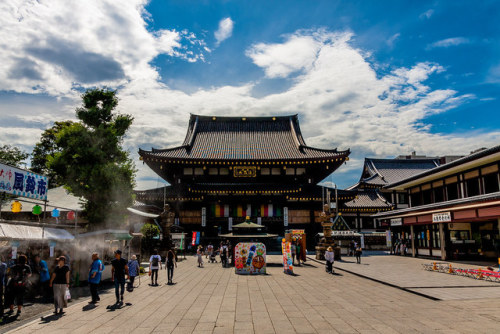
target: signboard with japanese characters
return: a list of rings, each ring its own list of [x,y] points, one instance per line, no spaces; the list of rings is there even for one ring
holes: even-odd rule
[[[402,218],[392,218],[394,219],[390,219],[390,225],[393,226],[401,226],[403,222],[402,223]]]
[[[4,192],[12,195],[36,199],[43,200],[47,200],[47,192],[49,179],[45,176],[33,173],[29,171],[23,170],[0,163],[0,192]]]
[[[444,212],[440,213],[436,213],[432,215],[432,222],[434,223],[451,222],[451,213],[449,212]]]

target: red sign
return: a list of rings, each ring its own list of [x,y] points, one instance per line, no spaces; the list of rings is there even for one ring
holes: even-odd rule
[[[192,232],[192,246],[195,246],[196,245],[197,233],[198,232]]]

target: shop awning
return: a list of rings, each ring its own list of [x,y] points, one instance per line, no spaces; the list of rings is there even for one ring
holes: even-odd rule
[[[51,228],[47,227],[12,224],[0,223],[0,238],[8,239],[23,240],[73,240],[74,236],[67,231],[63,229]]]

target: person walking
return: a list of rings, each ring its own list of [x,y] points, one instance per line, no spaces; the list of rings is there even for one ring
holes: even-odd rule
[[[48,302],[50,298],[50,286],[49,288],[50,280],[50,275],[48,267],[46,261],[42,260],[39,255],[35,255],[35,264],[39,273],[39,278],[41,294],[42,294],[43,302]]]
[[[117,249],[114,253],[116,258],[111,261],[112,269],[111,276],[111,280],[114,282],[115,288],[116,304],[123,304],[124,298],[124,293],[126,276],[129,274],[128,270],[127,261],[121,257],[122,251]]]
[[[158,286],[158,270],[162,268],[161,257],[162,256],[158,255],[158,250],[154,249],[153,253],[154,254],[150,256],[149,263],[150,261],[149,270],[149,274],[151,277],[151,286]]]
[[[127,285],[127,290],[128,292],[132,292],[134,288],[134,283],[135,279],[139,274],[139,266],[136,255],[132,255],[130,260],[129,260],[127,265],[129,270],[129,281]]]
[[[299,267],[301,264],[302,255],[301,253],[302,249],[301,251],[301,246],[299,242],[297,242],[296,247],[296,256],[298,264]]]
[[[220,251],[220,255],[222,266],[223,268],[227,267],[227,262],[228,250],[227,246],[223,243],[221,241]]]
[[[291,250],[292,260],[292,264],[295,265],[295,258],[297,254],[296,251],[296,246],[294,242],[292,242],[291,245]]]
[[[92,263],[89,270],[89,276],[88,280],[90,288],[91,296],[91,304],[94,304],[100,301],[100,298],[98,294],[98,287],[101,280],[102,273],[104,269],[104,265],[100,259],[98,253],[94,252],[92,255]]]
[[[69,266],[66,265],[66,260],[64,256],[60,256],[58,259],[58,264],[54,270],[51,277],[49,286],[53,288],[54,294],[54,301],[55,309],[54,314],[63,314],[63,308],[66,308],[67,306],[66,290],[69,289],[70,277],[70,271]]]
[[[3,321],[4,309],[4,289],[6,280],[7,270],[7,264],[3,261],[3,257],[1,257],[0,260],[0,325]]]
[[[359,244],[355,250],[355,253],[357,264],[360,264],[361,262],[362,249],[360,245]]]
[[[26,286],[28,279],[31,275],[31,268],[27,264],[27,257],[24,255],[20,255],[18,259],[17,264],[10,268],[10,277],[9,281],[7,285],[7,291],[6,298],[8,295],[8,304],[10,308],[9,314],[12,314],[14,310],[14,303],[15,301],[18,309],[16,316],[20,315],[22,310],[24,295],[26,290]]]
[[[202,259],[203,252],[203,248],[200,244],[200,246],[198,246],[197,253],[197,257],[198,267],[203,267],[203,257]]]
[[[176,258],[175,252],[171,249],[170,249],[167,254],[166,265],[168,281],[168,284],[173,284],[173,280],[174,266],[177,267]]]
[[[334,255],[333,249],[330,245],[327,249],[326,253],[325,251],[326,268],[326,272],[333,274],[333,271]]]

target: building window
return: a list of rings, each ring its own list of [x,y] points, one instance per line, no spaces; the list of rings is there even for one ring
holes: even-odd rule
[[[194,175],[203,175],[204,173],[203,168],[195,168],[194,171]]]
[[[219,173],[221,175],[229,175],[229,169],[227,168],[220,168]]]
[[[218,175],[218,168],[209,168],[209,175]]]
[[[496,173],[492,173],[490,174],[484,175],[483,180],[484,178],[484,185],[485,193],[491,193],[500,191],[499,187],[498,174]]]
[[[261,171],[261,175],[270,175],[270,168],[262,168]]]
[[[443,186],[439,186],[441,187],[434,188],[434,202],[443,202],[444,200],[444,190]]]
[[[271,170],[271,174],[274,175],[281,175],[281,169],[279,168],[272,168]]]
[[[452,184],[448,184],[444,187],[446,188],[447,200],[453,200],[458,199],[458,183],[450,183]]]
[[[193,175],[193,168],[184,168],[184,175]]]
[[[306,169],[304,168],[297,168],[296,171],[296,175],[301,175],[306,174]]]
[[[295,168],[287,168],[286,171],[286,175],[295,175]]]
[[[414,206],[418,206],[422,204],[420,189],[418,187],[410,190],[411,195],[411,201],[412,207]]]
[[[408,204],[408,195],[405,193],[397,193],[397,203],[400,204]]]
[[[423,204],[430,204],[432,201],[431,193],[432,193],[431,189],[425,189],[427,190],[423,190],[422,193]]]
[[[431,224],[432,230],[432,240],[433,248],[439,248],[441,247],[441,243],[440,236],[439,227],[437,224],[433,224],[432,226]]]
[[[472,178],[474,179],[469,179],[465,181],[467,192],[467,197],[476,196],[480,194],[479,181],[479,179],[477,178]]]

